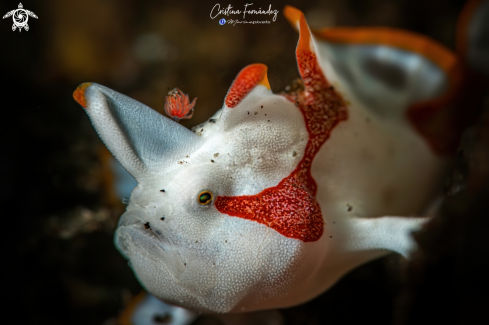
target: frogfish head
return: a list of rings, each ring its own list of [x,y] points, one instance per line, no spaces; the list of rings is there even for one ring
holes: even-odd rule
[[[101,138],[113,154],[138,183],[131,196],[127,211],[122,215],[115,236],[116,246],[127,259],[143,286],[160,299],[192,309],[219,312],[245,310],[261,301],[273,307],[275,297],[283,296],[291,287],[290,283],[300,281],[298,269],[306,270],[313,257],[310,253],[305,256],[302,252],[306,241],[293,238],[307,233],[309,225],[299,226],[288,220],[278,222],[266,212],[293,214],[293,206],[278,210],[274,208],[287,193],[287,187],[277,189],[265,197],[252,197],[266,189],[274,188],[299,165],[308,141],[308,135],[300,112],[295,105],[284,97],[271,93],[266,74],[266,65],[254,64],[242,70],[230,88],[223,107],[207,122],[194,128],[195,133],[132,99],[98,84],[86,83],[79,86],[73,95],[85,109]],[[309,207],[314,205],[312,195],[303,191],[301,201]]]

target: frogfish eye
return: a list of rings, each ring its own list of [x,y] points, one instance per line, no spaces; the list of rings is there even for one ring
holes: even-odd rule
[[[202,191],[198,196],[198,200],[199,204],[203,205],[207,205],[208,204],[212,201],[213,197],[212,193],[211,192],[206,190],[207,191]]]

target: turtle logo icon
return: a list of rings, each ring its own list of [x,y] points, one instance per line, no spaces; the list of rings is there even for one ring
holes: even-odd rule
[[[29,27],[27,23],[28,21],[28,17],[30,16],[37,19],[39,17],[32,12],[28,10],[23,9],[23,7],[22,3],[19,3],[18,8],[9,12],[3,16],[3,19],[12,16],[14,24],[12,26],[12,30],[15,31],[18,27],[18,29],[20,33],[23,27],[27,32],[29,29]]]

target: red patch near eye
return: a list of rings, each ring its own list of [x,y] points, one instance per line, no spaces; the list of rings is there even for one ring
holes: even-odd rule
[[[295,170],[275,187],[268,188],[256,195],[232,197],[228,196],[220,196],[216,198],[215,206],[220,212],[233,216],[255,221],[266,225],[287,237],[301,240],[305,242],[310,242],[319,240],[323,234],[324,224],[320,207],[316,199],[317,186],[311,174],[311,163],[322,145],[328,138],[333,128],[341,121],[347,119],[347,108],[343,99],[330,85],[323,74],[318,64],[316,55],[310,48],[310,36],[308,27],[302,14],[300,22],[300,38],[296,53],[300,71],[304,84],[304,91],[293,96],[286,96],[289,100],[297,104],[304,117],[309,136],[305,151],[304,156]]]
[[[225,105],[230,108],[236,107],[241,101],[253,88],[259,84],[262,84],[268,88],[270,88],[266,74],[267,70],[266,66],[262,64],[254,64],[246,67],[240,72],[234,81],[225,99]]]

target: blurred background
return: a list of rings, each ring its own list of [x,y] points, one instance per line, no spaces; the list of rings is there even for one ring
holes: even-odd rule
[[[299,77],[295,60],[295,48],[298,36],[283,16],[283,6],[288,3],[302,10],[312,28],[332,26],[386,26],[403,28],[429,36],[454,49],[457,17],[464,4],[464,0],[401,0],[253,1],[253,9],[271,7],[280,11],[276,21],[266,25],[219,25],[218,20],[225,17],[210,18],[210,11],[217,2],[208,1],[108,0],[64,1],[60,0],[22,1],[24,8],[34,12],[39,18],[29,18],[29,31],[12,31],[12,18],[3,19],[0,24],[0,55],[2,126],[0,130],[2,146],[0,198],[3,206],[2,267],[7,273],[2,292],[6,305],[1,319],[11,319],[11,324],[93,324],[116,325],[118,316],[132,298],[142,290],[126,262],[113,246],[113,235],[118,219],[126,207],[113,194],[106,152],[83,110],[72,98],[73,90],[84,81],[97,82],[133,98],[163,113],[164,99],[169,89],[178,87],[192,98],[198,97],[193,119],[181,121],[187,127],[202,123],[221,107],[227,90],[237,73],[250,63],[266,63],[272,89],[277,93]],[[486,119],[481,117],[476,126],[468,131],[452,172],[446,178],[447,193],[456,188],[459,194],[449,196],[442,213],[418,238],[423,249],[411,264],[394,255],[372,262],[351,272],[329,291],[308,304],[280,311],[286,324],[347,324],[365,322],[379,324],[468,323],[486,315],[482,311],[487,304],[488,242],[487,174],[489,139]],[[1,0],[0,7],[1,16],[18,7],[18,1]],[[220,2],[222,8],[230,4],[238,10],[246,1]]]

